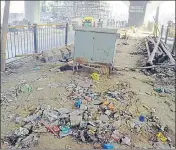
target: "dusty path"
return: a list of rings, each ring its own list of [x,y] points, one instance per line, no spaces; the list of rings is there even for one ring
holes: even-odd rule
[[[64,87],[61,87],[60,83],[67,83],[74,78],[79,77],[78,74],[83,77],[89,77],[89,74],[85,73],[79,73],[75,75],[70,71],[65,72],[63,73],[49,72],[49,68],[52,67],[48,64],[42,64],[39,62],[33,61],[28,67],[24,72],[24,70],[20,73],[14,73],[11,75],[6,77],[2,76],[2,91],[6,90],[14,86],[24,79],[33,87],[33,92],[30,94],[26,94],[20,95],[19,100],[15,102],[14,101],[5,106],[1,106],[1,131],[3,135],[8,131],[16,128],[19,126],[10,121],[9,117],[13,114],[18,114],[21,116],[25,116],[28,112],[29,108],[38,106],[40,104],[44,104],[59,108],[60,107],[72,108],[72,102],[68,101],[66,97],[67,93]],[[104,91],[110,88],[114,85],[120,82],[129,84],[129,90],[130,90],[136,93],[136,103],[132,105],[129,109],[130,112],[134,113],[134,115],[146,114],[147,112],[146,108],[142,107],[144,105],[150,108],[154,108],[156,110],[156,114],[163,124],[164,125],[168,125],[173,131],[171,138],[175,135],[175,112],[171,112],[166,102],[172,106],[174,111],[175,111],[174,105],[175,107],[174,97],[169,94],[162,96],[153,91],[153,87],[150,85],[153,81],[152,77],[144,75],[138,71],[120,70],[109,79],[105,76],[101,76],[99,83],[94,83],[94,91]],[[48,133],[46,134],[42,134],[39,139],[39,144],[36,148],[54,149],[64,148],[83,149],[93,148],[91,145],[81,144],[81,145],[74,142],[71,137],[66,137],[62,139],[57,139]],[[123,67],[135,67],[137,62],[141,57],[140,55],[132,55],[129,53],[136,52],[138,45],[136,44],[140,42],[133,40],[128,40],[129,45],[123,45],[121,44],[117,46],[117,54],[115,60],[115,65]],[[145,147],[152,148],[147,141],[145,135],[136,135],[132,140],[136,148],[137,147]],[[40,70],[34,70],[34,66],[40,66]],[[124,128],[124,132],[131,135],[130,131],[126,131]],[[36,89],[43,88],[43,90],[39,91]],[[54,85],[59,85],[55,88]],[[51,84],[54,87],[50,87]]]

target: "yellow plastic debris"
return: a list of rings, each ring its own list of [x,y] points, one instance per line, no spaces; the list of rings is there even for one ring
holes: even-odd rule
[[[107,100],[103,102],[103,105],[107,106],[109,103]]]
[[[114,110],[114,106],[113,103],[110,103],[108,107],[112,112]]]
[[[92,73],[91,76],[92,79],[98,81],[99,80],[99,76],[101,76],[97,73]]]
[[[159,131],[156,135],[156,137],[160,139],[163,143],[167,141],[167,138],[160,132]]]

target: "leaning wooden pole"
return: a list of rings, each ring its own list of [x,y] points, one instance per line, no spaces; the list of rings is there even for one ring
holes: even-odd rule
[[[147,49],[148,59],[150,56],[150,52],[148,43],[147,39],[145,39],[146,49]]]
[[[3,18],[2,30],[1,39],[1,71],[5,71],[5,67],[6,55],[6,43],[7,39],[8,23],[9,13],[10,5],[10,1],[5,1],[4,11]]]
[[[152,66],[153,65],[153,61],[156,51],[157,53],[159,42],[160,44],[161,37],[159,37],[157,43],[156,43],[154,48],[148,60],[146,65],[148,66]]]

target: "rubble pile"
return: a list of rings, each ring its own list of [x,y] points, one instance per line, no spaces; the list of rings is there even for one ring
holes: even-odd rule
[[[75,80],[66,85],[66,90],[70,92],[67,99],[73,102],[73,108],[68,109],[64,108],[52,108],[49,106],[39,106],[32,111],[27,117],[23,119],[20,124],[21,126],[14,131],[7,134],[3,139],[3,143],[8,145],[9,148],[28,148],[35,147],[38,143],[38,139],[42,133],[50,132],[52,134],[57,138],[62,138],[66,136],[72,136],[75,141],[79,142],[88,143],[92,143],[95,149],[99,149],[103,148],[106,149],[110,148],[114,148],[113,144],[116,143],[127,146],[134,147],[131,135],[128,135],[123,129],[135,134],[136,133],[140,134],[144,133],[148,136],[152,146],[156,147],[157,143],[168,145],[168,144],[172,145],[171,140],[167,135],[168,126],[163,127],[158,118],[154,114],[154,109],[149,110],[148,114],[144,115],[137,113],[129,111],[129,107],[133,105],[131,104],[136,102],[132,100],[134,100],[136,94],[132,91],[127,90],[130,85],[127,83],[123,83],[119,82],[116,87],[114,87],[105,92],[101,93],[97,93],[93,92],[91,80],[85,79],[87,80],[81,81]]]

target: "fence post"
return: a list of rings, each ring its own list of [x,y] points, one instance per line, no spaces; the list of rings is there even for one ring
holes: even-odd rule
[[[68,34],[68,23],[66,23],[65,34],[65,46],[67,46]]]
[[[161,36],[160,34],[162,40],[163,31],[164,27],[164,25],[162,25],[161,30],[161,34],[160,32]]]
[[[167,27],[165,38],[165,45],[167,42],[168,35],[169,29],[169,24]]]
[[[38,47],[37,34],[37,24],[34,24],[34,47],[35,53],[38,53]]]

